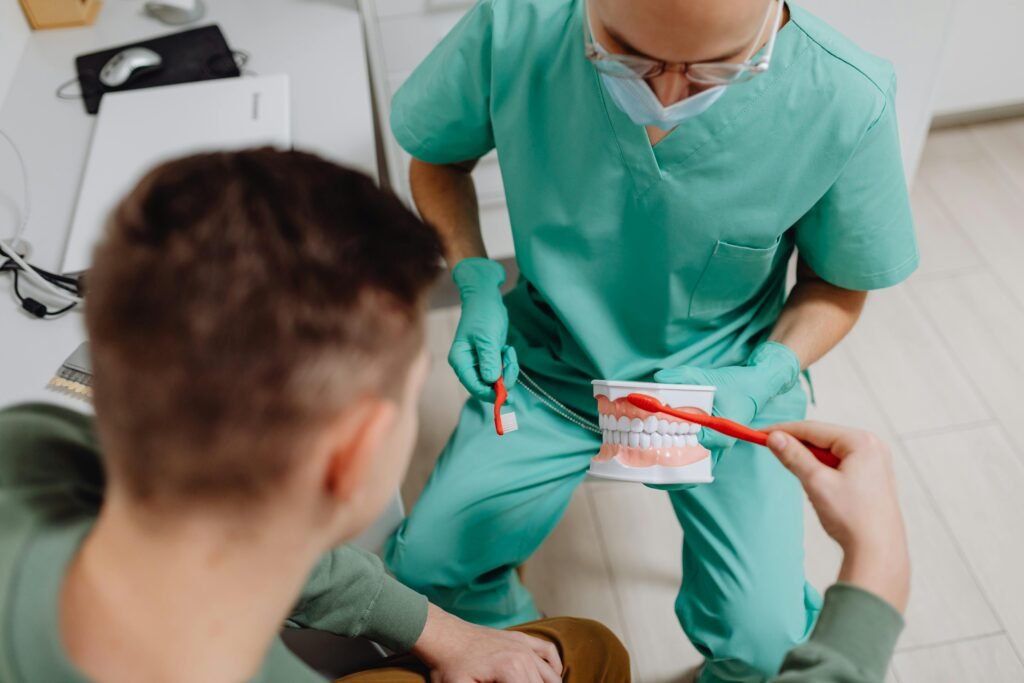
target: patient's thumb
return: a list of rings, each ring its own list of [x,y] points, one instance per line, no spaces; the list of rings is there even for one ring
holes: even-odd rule
[[[780,431],[772,431],[768,438],[767,445],[785,467],[789,470],[804,484],[808,482],[811,476],[824,467],[802,443],[790,434]]]

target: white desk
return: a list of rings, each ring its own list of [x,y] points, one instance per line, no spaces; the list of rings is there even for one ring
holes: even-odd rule
[[[371,99],[360,17],[353,2],[326,0],[217,0],[208,3],[208,15],[195,25],[218,23],[232,48],[248,51],[252,57],[246,68],[259,74],[289,73],[291,86],[293,144],[378,177]],[[59,266],[75,205],[95,117],[86,114],[80,101],[58,100],[53,91],[74,75],[74,56],[175,31],[142,14],[143,0],[107,0],[94,27],[34,32],[28,37],[5,100],[0,105],[0,127],[18,144],[28,168],[33,213],[24,236],[33,246],[32,262],[52,270]],[[38,320],[22,312],[10,291],[10,277],[0,277],[0,406],[32,399],[56,400],[81,409],[85,405],[43,389],[50,376],[84,337],[81,314],[74,312],[58,320]],[[0,236],[9,237],[13,231],[11,204],[21,204],[21,182],[9,148],[0,140]]]

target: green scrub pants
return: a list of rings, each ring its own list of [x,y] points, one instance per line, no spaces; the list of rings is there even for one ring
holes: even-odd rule
[[[590,459],[599,449],[600,437],[564,420],[518,385],[513,390],[519,430],[499,438],[494,432],[492,406],[470,399],[416,506],[386,545],[385,561],[397,578],[448,611],[475,623],[501,628],[538,619],[538,610],[515,570],[539,547],[561,518],[576,487],[584,480]],[[787,651],[807,636],[820,607],[820,597],[804,580],[803,501],[798,481],[765,449],[740,442],[717,460],[714,483],[668,493],[684,533],[682,556],[683,580],[674,608],[687,637],[708,660],[701,681],[761,681],[777,671]],[[757,427],[804,417],[807,402],[801,386],[765,406]]]

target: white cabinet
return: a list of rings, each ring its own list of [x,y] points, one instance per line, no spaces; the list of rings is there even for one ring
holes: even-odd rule
[[[1024,38],[1024,0],[956,0],[935,105],[936,115],[960,114],[971,111],[1018,105],[1024,106],[1024,75],[1021,70],[1021,45]]]

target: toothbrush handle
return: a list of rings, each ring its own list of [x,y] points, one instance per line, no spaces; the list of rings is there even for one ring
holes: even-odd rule
[[[696,412],[680,410],[665,406],[658,399],[642,394],[630,394],[627,398],[634,405],[650,412],[660,412],[712,429],[730,437],[763,446],[767,446],[768,432],[756,430],[728,419]],[[834,469],[838,468],[840,462],[839,458],[829,451],[803,441],[803,445],[823,464]]]
[[[701,415],[699,421],[690,417],[685,418],[703,425],[728,436],[763,446],[767,446],[768,432],[752,429],[746,426],[721,417]],[[831,451],[816,446],[805,441],[800,442],[823,464],[834,469],[839,468],[840,460]]]
[[[816,446],[805,441],[800,441],[821,463],[833,469],[838,469],[840,465],[841,460],[830,451]]]
[[[683,414],[677,416],[723,434],[730,437],[764,446],[767,444],[767,433],[754,429],[725,418],[700,414],[689,415],[683,411],[679,411]]]
[[[501,408],[507,399],[507,390],[502,376],[500,376],[494,386],[496,397],[494,404],[494,417],[495,429],[498,436],[504,436],[504,431],[501,414]]]

